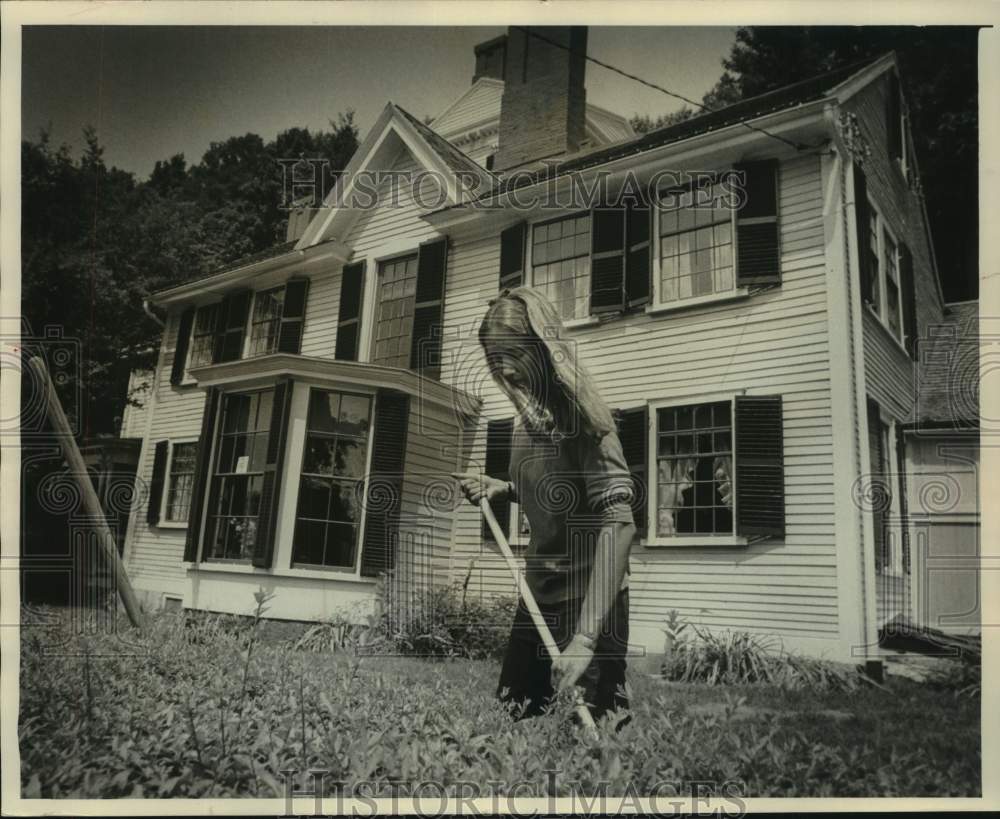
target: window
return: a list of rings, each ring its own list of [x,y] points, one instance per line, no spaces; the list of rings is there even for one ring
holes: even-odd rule
[[[414,254],[381,262],[379,266],[378,296],[377,300],[378,308],[375,330],[375,348],[372,363],[388,366],[406,368],[410,366],[411,348],[416,292],[418,255]]]
[[[886,272],[886,297],[885,302],[887,323],[892,334],[898,339],[902,340],[902,329],[901,306],[898,266],[898,249],[895,242],[887,231],[883,229],[883,250],[884,268]]]
[[[162,520],[166,522],[182,523],[187,521],[189,517],[197,451],[197,442],[173,442],[171,450],[167,480],[165,506]]]
[[[206,530],[205,559],[247,560],[251,558],[256,540],[257,521],[273,400],[273,388],[256,392],[224,394],[210,497],[209,519]]]
[[[544,292],[563,320],[584,318],[590,315],[591,219],[589,213],[562,218],[533,226],[532,235],[532,254],[533,286]]]
[[[219,308],[219,304],[215,303],[198,308],[196,312],[192,330],[190,349],[188,364],[188,370],[213,363],[213,351]]]
[[[304,455],[299,490],[292,558],[294,565],[354,568],[357,560],[361,510],[368,459],[371,400],[369,396],[314,389],[310,394]]]
[[[735,290],[733,241],[734,229],[734,210],[722,182],[708,186],[687,189],[664,201],[659,218],[660,252],[659,301],[665,303]]]
[[[681,535],[732,535],[734,531],[733,499],[734,489],[732,416],[730,400],[703,404],[663,407],[656,411],[656,460],[657,464],[656,517],[657,535],[667,537]]]
[[[264,291],[258,291],[254,297],[250,331],[248,356],[253,357],[277,352],[285,295],[285,286],[280,286]]]

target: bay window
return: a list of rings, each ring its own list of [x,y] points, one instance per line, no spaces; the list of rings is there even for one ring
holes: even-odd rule
[[[249,561],[253,554],[257,533],[257,526],[274,393],[273,388],[260,391],[224,394],[222,401],[222,413],[217,439],[217,453],[211,479],[204,556],[208,559]]]
[[[369,435],[372,402],[370,396],[329,390],[312,389],[309,396],[305,444],[299,485],[292,558],[293,566],[354,568],[357,562],[360,534],[362,501],[365,491],[365,477],[368,471]]]

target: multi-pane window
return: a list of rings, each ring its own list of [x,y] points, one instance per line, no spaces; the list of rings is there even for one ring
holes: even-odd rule
[[[285,294],[284,285],[264,291],[258,291],[254,297],[250,329],[249,350],[249,357],[269,354],[277,351]]]
[[[405,368],[410,367],[410,359],[415,303],[417,268],[417,254],[381,262],[379,266],[378,307],[375,330],[375,348],[372,363]]]
[[[216,303],[200,307],[196,310],[192,331],[188,364],[188,370],[201,366],[211,364],[213,359],[213,349],[219,305]]]
[[[688,535],[728,535],[733,533],[733,451],[731,401],[720,401],[711,403],[661,408],[657,410],[656,447],[657,471],[657,534],[661,536]]]
[[[205,556],[211,559],[247,559],[251,557],[256,539],[257,520],[273,403],[273,389],[254,392],[228,394],[224,396],[211,489],[209,516],[206,532]]]
[[[665,303],[734,290],[733,213],[729,195],[720,182],[709,186],[694,187],[678,192],[668,200],[664,200],[659,219],[660,239],[660,301]]]
[[[897,245],[887,231],[883,230],[883,251],[884,267],[886,274],[886,316],[889,329],[897,338],[901,339],[902,327],[900,311],[900,294],[897,253]]]
[[[534,287],[542,291],[556,308],[562,319],[586,318],[590,313],[591,219],[589,214],[580,214],[537,225],[532,229],[532,245],[531,256]]]
[[[164,520],[170,522],[186,522],[189,516],[197,450],[197,442],[173,443],[167,480],[166,503]]]
[[[300,481],[293,548],[293,563],[299,565],[353,568],[356,562],[359,529],[367,468],[371,402],[369,396],[314,389],[310,395],[304,457]]]
[[[865,294],[876,313],[880,311],[880,265],[879,242],[879,217],[874,208],[870,208],[868,239],[869,268],[870,272],[869,285],[869,293]]]

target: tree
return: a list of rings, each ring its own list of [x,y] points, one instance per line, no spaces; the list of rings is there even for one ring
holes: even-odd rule
[[[36,335],[49,325],[60,328],[64,337],[80,343],[79,377],[56,385],[68,409],[77,410],[75,395],[81,393],[82,434],[114,433],[125,402],[129,372],[153,366],[162,329],[142,310],[143,299],[152,292],[212,272],[236,258],[265,249],[284,239],[287,214],[282,208],[283,171],[276,159],[291,155],[327,160],[330,177],[343,170],[357,146],[357,131],[350,111],[323,132],[291,127],[266,144],[258,135],[248,134],[211,145],[200,162],[189,167],[180,153],[157,163],[148,181],[137,181],[133,175],[107,165],[94,129],[84,130],[85,149],[75,161],[65,145],[54,149],[45,130],[36,141],[22,141],[22,313]]]
[[[910,116],[910,126],[946,301],[976,298],[978,287],[978,28],[971,26],[823,26],[815,27],[762,27],[740,28],[730,54],[722,61],[725,71],[712,92],[724,96],[735,92],[743,99],[788,83],[790,77],[805,78],[895,50],[900,67],[900,79]]]

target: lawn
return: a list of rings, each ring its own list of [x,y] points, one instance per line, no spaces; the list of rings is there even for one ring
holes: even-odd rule
[[[519,797],[591,794],[606,786],[607,793],[690,792],[691,782],[729,783],[742,796],[978,796],[980,792],[979,700],[906,680],[891,677],[884,688],[867,686],[853,693],[822,693],[760,685],[728,686],[665,682],[652,676],[653,663],[642,658],[631,664],[630,679],[633,720],[616,731],[605,722],[597,744],[569,721],[569,703],[541,718],[516,722],[492,697],[500,665],[494,660],[429,659],[294,649],[294,639],[261,639],[251,622],[234,627],[216,619],[192,621],[181,613],[158,613],[141,640],[123,624],[117,632],[75,633],[55,609],[32,614],[21,631],[21,690],[19,730],[24,797],[284,797],[284,770],[323,769],[325,787],[368,785],[368,794],[388,796],[390,784],[405,790],[407,783],[434,782],[450,794],[466,783],[490,783],[496,793],[516,782]]]

